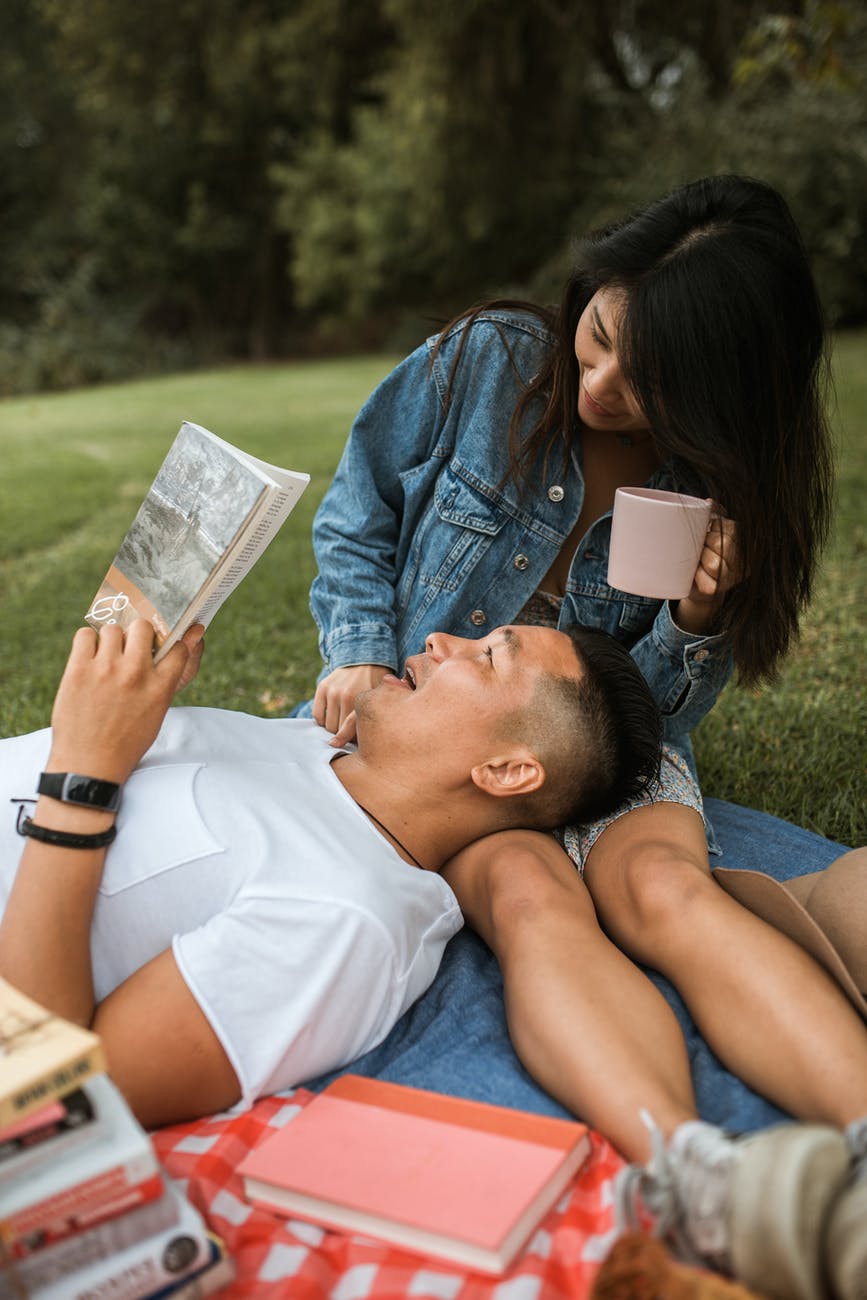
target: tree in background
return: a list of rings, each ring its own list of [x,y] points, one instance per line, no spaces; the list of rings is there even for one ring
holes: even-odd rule
[[[0,243],[0,356],[6,357],[10,373],[6,384],[16,387],[14,369],[27,341],[33,346],[42,322],[57,325],[59,292],[68,272],[87,255],[77,231],[76,209],[78,175],[75,161],[81,138],[72,89],[54,65],[48,32],[30,0],[7,0],[0,8],[0,212],[3,216]],[[25,339],[24,329],[33,333]]]
[[[736,44],[728,46],[726,91],[719,93],[723,65],[697,58],[696,47],[685,43],[670,52],[669,62],[653,64],[639,51],[633,51],[634,76],[640,78],[649,112],[614,125],[608,139],[615,166],[598,168],[589,199],[574,214],[575,229],[611,220],[671,187],[706,172],[738,171],[757,176],[777,186],[790,201],[810,252],[829,317],[836,324],[858,324],[867,319],[867,12],[855,5],[809,3],[790,13],[764,12],[745,26]]]
[[[715,169],[747,170],[775,182],[787,193],[803,226],[833,318],[854,323],[867,315],[867,113],[867,21],[855,1],[785,0],[771,7],[746,0],[675,1],[664,7],[642,0],[441,0],[435,7],[412,0],[152,0],[146,5],[117,5],[114,0],[6,0],[0,21],[0,189],[5,222],[0,261],[0,392],[62,385],[230,356],[261,358],[309,347],[374,346],[424,332],[423,315],[446,315],[474,298],[499,291],[556,296],[567,263],[569,238],[682,181]]]
[[[382,13],[392,31],[391,53],[369,85],[370,98],[353,109],[350,130],[342,141],[318,131],[277,174],[284,195],[279,214],[292,238],[292,277],[301,306],[339,323],[362,321],[372,313],[422,305],[449,310],[494,284],[526,277],[562,240],[565,223],[581,183],[581,157],[601,128],[603,115],[588,92],[591,53],[574,5],[540,4],[535,0],[445,0],[436,6],[419,5],[415,0],[383,0]]]

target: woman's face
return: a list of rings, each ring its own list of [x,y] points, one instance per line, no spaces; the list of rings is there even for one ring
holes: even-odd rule
[[[584,425],[592,429],[616,433],[641,432],[649,429],[648,422],[634,395],[622,376],[617,350],[618,320],[623,298],[617,290],[600,289],[589,302],[578,323],[575,339],[575,352],[580,372],[579,415]]]

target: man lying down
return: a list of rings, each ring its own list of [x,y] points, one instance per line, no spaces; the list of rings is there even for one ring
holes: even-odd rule
[[[151,624],[141,619],[125,633],[116,626],[78,630],[56,697],[50,729],[0,741],[0,801],[8,811],[0,826],[0,974],[53,1011],[94,1028],[102,1036],[112,1076],[144,1125],[155,1126],[225,1110],[347,1063],[378,1043],[434,978],[446,943],[463,923],[456,898],[437,870],[455,853],[486,834],[509,827],[548,828],[599,817],[645,785],[657,768],[660,726],[649,692],[628,653],[604,633],[588,629],[503,628],[477,641],[434,633],[400,678],[390,675],[358,700],[357,749],[334,751],[328,733],[309,720],[261,718],[221,709],[170,708],[174,695],[196,675],[204,646],[198,626],[155,665]]]

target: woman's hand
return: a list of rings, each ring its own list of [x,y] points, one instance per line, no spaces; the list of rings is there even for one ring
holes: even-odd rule
[[[334,746],[341,746],[355,740],[355,699],[360,692],[376,687],[391,669],[381,665],[361,664],[336,669],[320,681],[315,692],[312,711],[314,720],[321,726],[334,733]]]
[[[119,626],[105,626],[98,632],[84,627],[75,634],[70,655],[56,695],[52,716],[53,742],[47,770],[77,772],[123,784],[156,737],[175,693],[195,677],[204,647],[202,625],[192,627],[156,665],[153,660],[154,628],[148,620],[138,618],[125,633]]]
[[[743,574],[735,521],[727,518],[720,511],[712,516],[689,596],[679,601],[673,611],[673,616],[678,627],[691,634],[704,634],[709,631],[723,595],[742,580]]]

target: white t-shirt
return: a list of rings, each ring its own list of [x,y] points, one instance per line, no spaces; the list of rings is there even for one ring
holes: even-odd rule
[[[336,754],[324,730],[308,720],[258,718],[222,709],[172,708],[157,739],[125,786],[115,841],[109,848],[90,935],[96,996],[100,1001],[147,960],[171,946],[182,975],[237,1072],[244,1103],[351,1061],[381,1041],[399,1017],[434,979],[446,943],[463,924],[455,895],[440,875],[408,865],[361,812],[330,766]],[[31,796],[49,751],[50,730],[0,741],[0,908],[4,908],[24,843],[14,830],[13,796]]]

